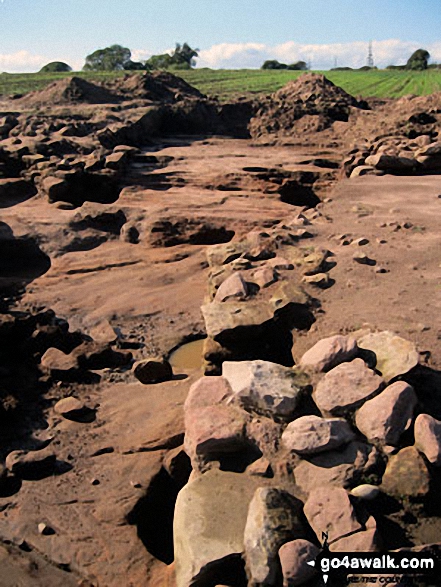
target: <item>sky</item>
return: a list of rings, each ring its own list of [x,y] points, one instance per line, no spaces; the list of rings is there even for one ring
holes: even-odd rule
[[[37,71],[45,64],[54,60],[65,61],[76,70],[83,68],[85,56],[99,48],[119,44],[131,48],[133,60],[143,60],[154,54],[170,51],[177,42],[187,42],[199,51],[198,67],[227,68],[260,67],[265,59],[275,59],[287,63],[303,60],[310,62],[313,69],[328,69],[336,65],[358,67],[366,64],[369,39],[373,42],[374,63],[381,68],[391,64],[403,64],[414,50],[421,47],[429,51],[433,61],[441,62],[441,0],[162,0],[0,0],[0,70],[12,73]]]

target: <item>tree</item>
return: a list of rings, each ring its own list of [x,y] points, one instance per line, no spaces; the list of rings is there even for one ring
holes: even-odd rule
[[[306,62],[304,61],[299,61],[297,62],[296,62],[287,66],[287,69],[290,70],[299,70],[304,71],[308,70],[308,66]]]
[[[423,70],[427,69],[428,65],[428,61],[430,57],[430,55],[428,51],[424,49],[417,49],[411,56],[408,60],[405,67],[409,70]]]
[[[100,71],[113,70],[123,70],[130,61],[131,59],[131,50],[120,45],[113,45],[104,49],[100,49],[87,56],[85,64],[83,69],[86,70]]]
[[[54,61],[47,64],[40,69],[41,74],[42,73],[47,72],[68,72],[72,71],[72,68],[67,64],[63,62],[58,61]]]
[[[198,57],[198,49],[192,49],[186,42],[182,45],[176,43],[175,49],[171,57],[174,65],[178,66],[180,68],[190,68],[195,66],[196,64],[195,58]]]
[[[145,67],[150,70],[173,69],[191,69],[196,64],[195,59],[198,55],[198,49],[192,49],[186,42],[181,46],[178,42],[172,54],[168,54],[168,53],[151,56],[145,63]]]
[[[157,55],[152,55],[145,63],[145,68],[149,70],[162,70],[171,68],[173,64],[172,60],[172,56],[168,54],[161,54]]]
[[[288,65],[281,63],[277,60],[266,60],[261,67],[261,69],[267,70],[286,69],[287,69]]]
[[[124,64],[124,70],[130,70],[134,71],[145,70],[146,68],[145,64],[142,62],[135,62],[131,60],[128,61],[128,62]]]

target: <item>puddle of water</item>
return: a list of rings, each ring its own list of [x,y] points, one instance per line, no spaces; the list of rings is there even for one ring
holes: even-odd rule
[[[170,354],[169,361],[173,368],[188,370],[191,369],[198,369],[202,367],[203,363],[203,351],[204,339],[200,339],[184,344]]]

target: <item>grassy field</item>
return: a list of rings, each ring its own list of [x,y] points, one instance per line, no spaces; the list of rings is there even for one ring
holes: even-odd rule
[[[365,97],[394,98],[408,94],[425,95],[441,90],[441,70],[431,70],[422,72],[390,71],[382,70],[366,72],[348,71],[331,71],[323,72],[331,81],[340,86],[352,95]],[[303,73],[294,71],[228,70],[195,69],[188,71],[182,71],[178,74],[205,94],[217,95],[224,100],[239,94],[266,94],[274,92],[291,80],[298,77]],[[34,74],[12,74],[2,73],[0,77],[0,94],[5,95],[28,92],[39,89],[51,82],[73,74],[38,73]],[[128,72],[81,72],[75,74],[92,81],[106,81],[125,74]]]

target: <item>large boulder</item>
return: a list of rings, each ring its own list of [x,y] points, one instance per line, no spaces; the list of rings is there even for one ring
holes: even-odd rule
[[[339,364],[353,359],[357,352],[357,344],[354,338],[338,335],[320,340],[301,357],[300,364],[303,367],[308,367],[318,371],[328,371]]]
[[[305,494],[309,494],[314,488],[324,485],[331,485],[341,487],[351,487],[362,481],[363,477],[370,474],[378,474],[380,467],[380,455],[377,449],[371,445],[355,441],[350,443],[342,450],[330,451],[312,456],[308,461],[304,460],[293,470],[296,483]]]
[[[346,490],[342,488],[329,486],[322,486],[312,490],[309,495],[304,507],[304,513],[310,525],[320,541],[323,532],[328,533],[328,541],[332,542],[350,534],[357,532],[363,529],[362,525],[357,519],[355,511],[348,494]]]
[[[366,402],[356,413],[355,421],[358,428],[366,437],[371,442],[378,442],[383,444],[394,445],[398,443],[403,432],[409,428],[412,422],[414,409],[417,403],[417,397],[412,387],[404,381],[398,381],[389,386],[376,397]]]
[[[250,586],[257,587],[262,585],[275,587],[280,584],[281,574],[280,562],[278,558],[278,550],[285,542],[298,538],[304,538],[305,532],[303,523],[302,502],[283,490],[275,487],[269,488],[262,487],[257,489],[250,505],[244,534],[245,552]]]
[[[185,401],[184,406],[185,411],[214,405],[226,402],[233,394],[230,386],[228,382],[224,377],[214,376],[204,376],[196,381],[190,388],[189,392]]]
[[[197,464],[199,460],[204,461],[215,460],[225,453],[235,453],[246,448],[247,444],[245,429],[249,415],[238,407],[223,405],[214,405],[186,411],[185,419],[185,436],[184,443],[185,449],[191,460],[194,468],[198,468]]]
[[[382,375],[383,379],[387,382],[396,377],[407,373],[417,365],[419,361],[419,356],[414,344],[400,337],[389,331],[364,334],[357,340],[358,346],[362,349],[373,352],[376,357],[376,368]]]
[[[176,587],[188,587],[204,584],[210,581],[212,585],[217,585],[216,577],[222,574],[222,570],[235,557],[240,558],[244,550],[244,534],[249,505],[256,488],[256,484],[251,477],[240,474],[211,470],[186,485],[179,493],[176,501],[174,519],[174,543],[176,582]]]
[[[308,564],[316,559],[320,552],[320,548],[307,540],[301,539],[297,539],[286,543],[279,549],[279,556],[282,569],[283,583],[283,587],[298,587],[305,584],[317,574],[316,569]]]
[[[302,373],[294,369],[288,368],[275,363],[259,360],[253,361],[231,362],[224,362],[222,368],[223,376],[229,382],[234,394],[232,399],[242,405],[246,410],[253,411],[276,418],[292,419],[299,402],[309,383],[308,378]]]
[[[421,414],[416,418],[414,427],[415,447],[423,453],[429,461],[436,466],[441,466],[441,422],[427,414]]]
[[[381,489],[386,493],[399,497],[423,498],[430,492],[430,473],[424,460],[415,447],[406,447],[401,450],[390,458],[385,472],[382,481]]]
[[[343,415],[356,408],[379,392],[384,383],[381,377],[368,368],[362,359],[358,358],[348,363],[344,363],[334,368],[330,371],[319,381],[314,394],[314,398],[318,407],[323,414]]]
[[[335,449],[353,440],[355,436],[346,420],[340,418],[326,419],[313,415],[309,415],[298,418],[288,425],[282,435],[282,443],[287,449],[300,454],[313,454]]]

